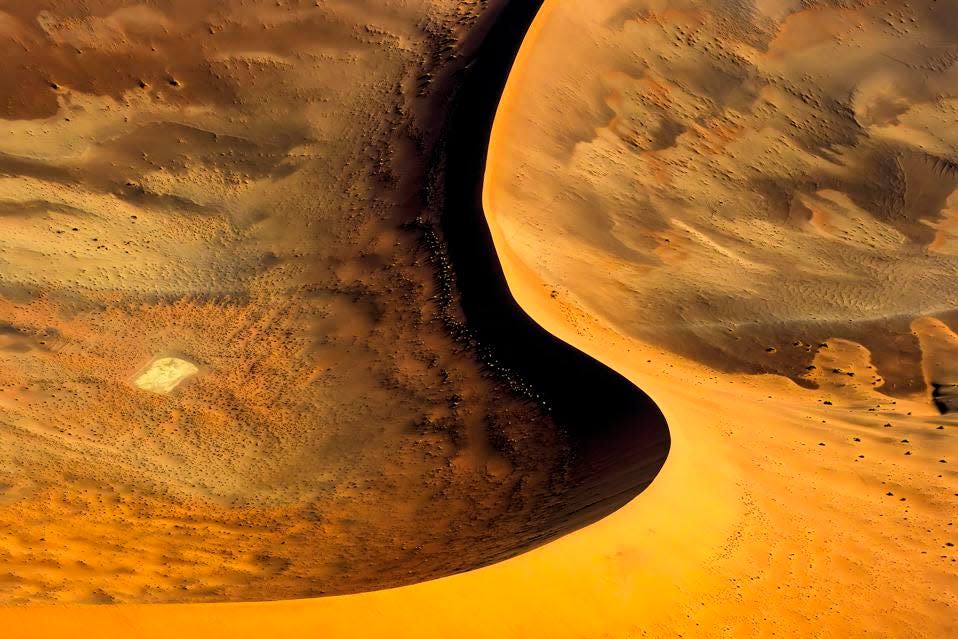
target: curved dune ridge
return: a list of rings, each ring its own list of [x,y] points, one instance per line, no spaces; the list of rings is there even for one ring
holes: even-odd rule
[[[1,13],[14,70],[1,115],[9,133],[0,144],[0,314],[0,457],[1,602],[110,603],[287,599],[388,588],[461,572],[513,556],[607,515],[646,487],[664,462],[669,436],[660,412],[631,382],[539,329],[511,300],[486,229],[478,195],[489,128],[475,122],[491,120],[514,53],[536,4],[511,5],[499,15],[482,5],[375,3],[170,2],[134,8],[104,0],[91,6],[42,2]],[[455,116],[448,124],[449,96],[465,81]],[[475,57],[480,59],[462,78],[453,75]]]
[[[842,1],[601,0],[585,3],[546,0],[514,64],[493,128],[482,195],[488,224],[509,289],[524,310],[551,334],[602,361],[653,396],[670,426],[669,460],[644,494],[594,524],[525,554],[467,573],[396,589],[305,601],[203,605],[0,608],[3,625],[23,637],[46,637],[69,631],[96,637],[230,636],[513,637],[685,636],[950,637],[958,601],[954,522],[958,517],[956,421],[950,407],[953,385],[948,240],[950,184],[955,16],[942,2]]]
[[[485,209],[514,294],[544,326],[636,380],[664,410],[674,438],[670,462],[652,489],[711,514],[673,513],[678,529],[653,538],[680,550],[671,567],[634,566],[645,575],[667,576],[677,587],[651,595],[656,582],[647,579],[642,593],[681,610],[642,617],[634,600],[632,621],[654,637],[667,630],[685,636],[951,636],[956,605],[955,520],[958,513],[954,404],[955,268],[949,221],[956,191],[958,68],[958,9],[935,2],[755,2],[612,0],[581,5],[548,1],[516,67],[495,124],[484,193]]]

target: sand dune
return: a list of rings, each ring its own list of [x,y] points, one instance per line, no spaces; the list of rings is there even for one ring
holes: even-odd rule
[[[591,521],[636,493],[650,478],[600,487],[583,470],[577,437],[547,411],[544,400],[467,328],[454,291],[443,279],[443,247],[423,181],[443,121],[452,75],[465,64],[493,11],[483,3],[323,2],[188,2],[19,3],[2,9],[3,53],[9,64],[0,147],[0,557],[0,604],[271,600],[355,592],[402,585],[467,570],[514,555]]]
[[[955,181],[954,56],[958,13],[937,3],[759,3],[751,10],[737,3],[647,1],[551,4],[523,53],[496,122],[484,199],[514,294],[539,322],[637,380],[665,410],[675,442],[670,465],[687,455],[717,467],[725,477],[713,484],[666,469],[653,488],[702,507],[717,505],[723,514],[701,531],[693,515],[667,544],[713,548],[670,599],[688,614],[635,619],[653,637],[671,631],[683,636],[953,636],[956,579],[953,520],[958,515],[955,422],[951,414],[953,326],[955,264],[942,248]],[[676,403],[705,401],[714,410],[696,415]],[[575,41],[576,56],[555,56]]]
[[[4,625],[24,637],[54,636],[81,628],[90,636],[648,637],[955,637],[958,450],[954,412],[954,268],[955,30],[958,13],[940,2],[723,2],[708,0],[604,0],[587,4],[547,0],[519,55],[495,121],[483,194],[484,208],[510,290],[524,310],[549,332],[621,373],[653,398],[669,422],[672,446],[667,464],[646,492],[603,520],[528,553],[467,573],[387,591],[301,601],[210,605],[29,606],[0,608]],[[346,73],[387,74],[386,41],[421,65],[381,93],[334,91],[321,122],[352,134],[375,120],[398,95],[440,100],[443,73],[423,70],[422,33],[454,33],[463,44],[480,38],[482,22],[460,22],[452,4],[438,1],[411,8],[398,3],[321,3],[376,43],[339,60]],[[380,166],[361,143],[315,161],[323,177],[294,184],[283,175],[262,200],[253,186],[236,201],[290,202],[294,185],[322,186],[330,201],[309,220],[365,220],[369,204],[413,193],[423,176],[409,159],[422,137],[397,151],[389,189],[355,193],[341,212],[330,184],[353,184],[348,167]],[[382,327],[406,326],[402,311],[375,324],[347,293],[316,331],[356,358],[357,343],[395,344],[416,339],[405,331],[343,333],[343,313]],[[379,227],[362,237],[380,249],[355,260],[352,227],[308,255],[338,257],[339,277],[363,280],[398,238]],[[51,162],[71,146],[29,160],[23,135],[11,153],[18,189],[33,188],[22,172],[51,183],[63,174]],[[216,321],[233,328],[216,296],[170,315],[170,321],[209,317],[189,330],[206,338]],[[204,370],[168,396],[181,401],[216,368],[206,350],[162,343],[168,353],[192,354]],[[4,353],[32,353],[54,333],[0,330]],[[527,473],[543,467],[542,450],[567,450],[542,440],[555,432],[546,422],[524,447]],[[255,345],[277,318],[257,313],[254,332],[225,327],[215,333]],[[274,221],[251,212],[247,224],[286,238],[293,216]],[[7,303],[7,315],[25,307],[55,319],[58,307],[24,298]],[[0,395],[18,416],[37,392],[28,388]],[[138,261],[148,268],[195,236],[185,236]],[[44,215],[67,215],[91,196],[71,201],[63,194]],[[139,332],[153,323],[120,315],[107,325]],[[54,285],[38,258],[21,279]],[[128,356],[130,375],[160,353],[144,350]],[[494,386],[475,398],[477,409],[499,402],[501,389]],[[209,188],[187,197],[179,180],[164,179],[172,195],[198,200]],[[276,54],[259,48],[244,61],[273,65]],[[10,234],[27,255],[36,233]],[[211,286],[202,269],[178,285]],[[476,389],[486,377],[462,374],[460,388]],[[414,115],[431,112],[419,98],[401,108]],[[228,243],[231,235],[212,222],[203,230]],[[397,284],[375,280],[360,297]],[[415,308],[421,297],[398,297],[399,308]],[[4,33],[20,33],[21,23],[4,18]],[[10,103],[8,117],[23,117],[28,107]],[[390,454],[370,459],[362,473],[395,456]],[[265,290],[285,281],[275,274],[262,279]],[[351,485],[350,498],[381,483]],[[95,334],[89,325],[70,325],[71,334]],[[223,291],[248,277],[238,268]],[[255,359],[285,343],[278,335]],[[117,360],[116,347],[92,366]],[[349,158],[338,167],[323,169],[332,157]],[[275,357],[297,362],[295,347]],[[121,279],[99,264],[98,277]],[[16,214],[37,197],[26,192]],[[464,478],[446,494],[464,494]],[[263,128],[279,125],[278,110]],[[231,352],[219,369],[239,359]],[[332,135],[323,143],[348,145]],[[224,270],[209,257],[210,272]]]

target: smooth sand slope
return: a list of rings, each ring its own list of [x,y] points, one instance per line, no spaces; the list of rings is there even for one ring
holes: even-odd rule
[[[640,498],[596,524],[522,556],[477,571],[395,590],[307,601],[255,604],[6,608],[0,616],[19,636],[49,636],[68,628],[89,628],[88,636],[672,637],[955,637],[958,495],[956,421],[947,411],[957,339],[948,323],[954,295],[950,221],[953,190],[955,17],[941,2],[571,2],[548,0],[519,58],[496,123],[485,192],[486,208],[511,289],[524,308],[547,329],[626,375],[654,398],[669,421],[673,448],[662,474]]]

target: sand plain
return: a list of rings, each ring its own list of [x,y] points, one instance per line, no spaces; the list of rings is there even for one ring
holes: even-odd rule
[[[546,329],[616,369],[651,394],[669,420],[673,450],[659,478],[638,499],[601,521],[524,555],[471,572],[394,590],[304,601],[218,605],[25,607],[0,609],[5,624],[23,636],[54,636],[80,624],[92,636],[188,636],[629,637],[952,637],[958,598],[954,521],[958,515],[954,413],[947,413],[953,349],[950,230],[952,197],[954,13],[939,2],[805,2],[607,1],[584,4],[547,0],[516,64],[494,129],[485,193],[486,210],[514,297]]]

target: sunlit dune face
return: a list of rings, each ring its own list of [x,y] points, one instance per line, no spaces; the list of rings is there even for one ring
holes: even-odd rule
[[[174,357],[165,357],[154,360],[133,380],[134,385],[144,390],[161,394],[168,394],[184,381],[199,372],[199,368],[189,361]]]
[[[953,244],[958,182],[958,8],[940,0],[602,0],[578,2],[550,1],[520,55],[495,122],[483,197],[511,289],[539,322],[636,379],[664,410],[675,442],[665,469],[621,521],[580,538],[584,566],[605,565],[608,572],[576,592],[620,613],[617,623],[604,614],[597,630],[558,631],[555,636],[729,636],[942,637],[954,634],[956,591],[954,524],[957,514],[958,389],[958,265]],[[590,555],[606,533],[617,550],[635,543],[636,557]]]
[[[634,334],[728,371],[783,373],[800,383],[819,343],[836,336],[863,343],[887,373],[882,391],[899,396],[922,391],[920,346],[908,326],[915,316],[947,314],[958,305],[956,288],[942,285],[958,276],[958,253],[954,239],[954,203],[958,193],[958,77],[953,36],[958,14],[953,4],[937,2],[785,2],[731,3],[707,0],[594,2],[573,13],[558,5],[550,20],[551,33],[577,33],[577,55],[558,61],[548,44],[531,50],[506,120],[498,122],[496,166],[488,196],[504,234],[555,287],[575,290],[578,302]],[[578,290],[573,281],[583,275],[596,286]]]

